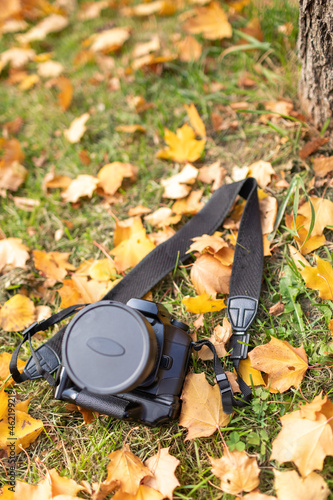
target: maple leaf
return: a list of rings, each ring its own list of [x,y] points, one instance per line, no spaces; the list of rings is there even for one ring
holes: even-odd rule
[[[293,260],[296,266],[299,271],[302,271],[305,266],[309,266],[309,263],[297,249],[291,245],[288,245],[291,257]]]
[[[261,160],[254,163],[249,166],[248,176],[254,177],[257,181],[259,186],[264,189],[271,181],[272,175],[275,175],[275,172],[271,164],[271,163]]]
[[[315,158],[313,162],[313,167],[315,174],[316,177],[320,177],[321,178],[326,177],[328,173],[330,173],[333,169],[333,156],[329,156],[331,157],[323,157]]]
[[[215,234],[211,235],[203,234],[204,235],[192,238],[193,243],[191,245],[187,253],[191,253],[197,251],[201,253],[205,252],[205,251],[213,255],[219,252],[223,248],[228,247],[228,244],[221,238]]]
[[[15,423],[14,438],[11,443],[15,443],[15,453],[18,454],[21,450],[20,446],[25,449],[30,446],[31,443],[35,441],[43,429],[43,425],[42,421],[34,419],[34,418],[27,414],[26,409],[21,403],[20,406],[16,405],[15,410]],[[0,392],[0,449],[7,450],[9,454],[8,441],[9,415],[8,408],[8,394],[3,388]]]
[[[158,453],[146,460],[145,465],[152,472],[153,476],[144,479],[144,484],[158,491],[162,494],[163,498],[167,497],[171,500],[173,499],[173,492],[180,484],[174,473],[180,462],[177,458],[169,454],[170,447],[160,449]]]
[[[11,358],[11,354],[5,352],[0,354],[0,378],[1,384],[2,386],[2,382],[6,381],[9,376],[10,378],[10,373],[9,366]],[[18,360],[18,368],[21,372],[21,369],[25,366],[25,362],[19,359]],[[11,379],[6,382],[6,387],[11,387],[14,383],[15,382]]]
[[[140,217],[131,217],[120,222],[117,218],[116,221],[116,225],[114,231],[113,241],[115,246],[118,246],[121,242],[126,240],[136,233],[144,229],[142,222]]]
[[[4,304],[0,311],[0,325],[3,330],[10,332],[20,331],[26,328],[35,321],[35,307],[33,302],[29,298],[25,296],[20,294],[16,294]]]
[[[58,32],[62,30],[67,26],[69,22],[67,18],[61,15],[56,14],[52,14],[45,18],[32,28],[26,33],[21,35],[16,36],[17,40],[24,46],[32,41],[38,40],[42,40],[50,33]]]
[[[111,258],[107,258],[94,262],[91,266],[89,272],[89,276],[93,279],[99,281],[107,281],[112,280],[116,278],[116,267],[114,263]]]
[[[202,313],[219,311],[225,308],[226,306],[223,299],[215,299],[211,298],[208,294],[204,293],[195,297],[185,296],[182,300],[182,302],[185,306],[187,311],[193,313],[198,314],[202,314]]]
[[[308,229],[305,228],[305,224],[307,220],[303,215],[297,215],[296,220],[296,225],[297,237],[295,234],[294,237],[301,251],[302,255],[306,255],[316,249],[322,246],[326,243],[326,239],[324,235],[315,235],[308,238]],[[295,231],[295,222],[292,214],[285,214],[285,222],[287,227],[293,231]]]
[[[327,455],[333,455],[333,432],[324,415],[320,414],[315,421],[295,417],[293,418],[282,419],[282,428],[276,439],[273,441],[271,458],[283,463],[292,461],[296,464],[303,477],[307,476],[316,469],[322,470],[324,460]]]
[[[172,215],[173,211],[167,207],[161,207],[151,214],[144,217],[145,221],[153,226],[162,227],[169,226],[172,224],[177,224],[181,219],[181,215]]]
[[[214,345],[217,354],[219,358],[226,356],[227,352],[225,348],[225,345],[230,338],[232,334],[232,330],[231,325],[227,318],[223,318],[223,325],[217,325],[214,329],[213,334],[208,340]],[[198,353],[198,357],[203,360],[208,360],[213,359],[213,354],[211,350],[210,350],[208,346],[203,346]]]
[[[205,145],[205,139],[199,140],[195,140],[195,132],[188,124],[184,124],[181,128],[177,129],[176,134],[166,128],[165,131],[164,140],[169,147],[159,151],[157,154],[157,158],[171,159],[180,163],[189,161],[191,162],[196,160],[200,157]]]
[[[305,478],[300,477],[296,471],[291,471],[281,472],[277,470],[274,470],[275,480],[275,488],[278,495],[278,499],[285,500],[325,500],[330,494],[329,488],[321,476],[313,472]]]
[[[79,175],[76,179],[72,180],[68,187],[61,195],[64,201],[74,203],[78,201],[82,197],[87,197],[91,198],[99,183],[99,179],[90,175]]]
[[[24,66],[29,62],[33,60],[35,56],[35,50],[28,48],[24,48],[14,47],[10,49],[1,53],[0,58],[1,63],[3,68],[7,64],[14,68],[20,68]]]
[[[56,497],[58,495],[67,495],[71,497],[75,497],[78,492],[84,490],[85,488],[79,485],[72,479],[65,477],[60,476],[58,472],[54,468],[48,471],[48,475],[50,476],[51,482],[52,492],[52,497]]]
[[[153,14],[163,15],[167,16],[176,13],[177,7],[173,1],[169,0],[156,0],[148,3],[139,4],[133,7],[123,9],[123,13],[128,16],[138,16],[140,17],[149,16]]]
[[[218,161],[208,166],[204,166],[200,168],[200,171],[198,176],[198,180],[205,183],[209,184],[214,183],[211,188],[213,192],[223,185],[223,180],[226,174],[226,170],[221,166],[220,161]]]
[[[232,270],[230,266],[226,266],[213,256],[208,254],[203,254],[197,258],[191,269],[191,279],[198,294],[203,294],[205,293],[214,297],[215,298],[217,293],[225,294],[229,293],[229,287]]]
[[[218,2],[213,1],[206,7],[199,7],[195,9],[196,16],[189,19],[184,23],[183,28],[185,31],[191,34],[202,34],[204,38],[211,40],[226,38],[230,38],[232,35],[232,28],[225,13]]]
[[[121,185],[124,178],[128,178],[131,180],[135,179],[138,171],[137,167],[129,163],[114,162],[104,165],[97,175],[99,181],[99,187],[101,187],[105,193],[110,195],[114,195]]]
[[[68,270],[75,270],[75,266],[74,266],[68,262],[68,258],[71,253],[50,252],[48,253],[43,251],[35,250],[33,252],[35,268],[39,270],[49,278],[57,281],[62,282],[65,277],[68,273]]]
[[[332,286],[333,280],[333,270],[332,266],[330,262],[322,259],[318,256],[314,256],[316,257],[317,266],[313,267],[307,266],[300,270],[300,272],[305,281],[306,287],[319,291],[319,296],[324,299],[331,300],[333,299],[333,290]]]
[[[220,459],[209,458],[213,467],[212,471],[221,481],[220,488],[227,493],[235,495],[240,494],[243,492],[249,492],[256,488],[259,484],[259,476],[260,470],[257,463],[256,458],[251,458],[243,451],[239,451],[235,450],[231,452],[226,447],[224,454]]]
[[[333,422],[331,419],[333,416],[333,403],[328,398],[325,394],[322,398],[322,394],[319,394],[313,401],[304,405],[300,406],[299,412],[294,412],[290,415],[296,414],[303,418],[314,421],[318,419],[320,414],[323,414],[327,418],[328,422],[331,427],[333,432]]]
[[[49,60],[49,61],[42,62],[38,64],[38,69],[37,71],[39,76],[43,78],[56,78],[60,76],[60,75],[64,70],[64,66],[60,63],[56,61]]]
[[[310,236],[322,235],[322,234],[326,226],[333,226],[333,202],[327,199],[315,197],[310,197],[310,199],[299,208],[297,213],[305,217],[304,223],[304,227],[308,232],[310,227],[311,221],[311,210],[310,201],[315,211],[315,223],[312,231]]]
[[[240,360],[239,367],[239,373],[241,377],[246,384],[250,386],[266,385],[264,381],[260,371],[256,369],[251,366],[251,361],[249,357],[245,359]]]
[[[120,487],[122,493],[127,493],[131,495],[136,495],[141,481],[144,477],[153,475],[151,471],[141,462],[141,460],[130,451],[128,445],[125,444],[122,449],[113,452],[109,455],[110,463],[107,468],[108,472],[107,478],[105,482],[119,481]]]
[[[178,425],[188,428],[188,433],[185,440],[193,439],[199,437],[207,437],[211,435],[220,427],[227,425],[230,419],[230,415],[223,413],[220,390],[218,385],[211,386],[207,381],[204,373],[197,374],[189,373],[186,377],[181,397],[182,401],[182,407]]]
[[[174,199],[178,199],[186,197],[190,193],[191,188],[188,184],[193,184],[198,175],[198,169],[187,163],[182,170],[177,174],[171,177],[162,180],[161,183],[164,189],[163,197]]]
[[[109,290],[112,286],[110,288],[110,282],[102,281],[97,281],[93,279],[89,279],[85,276],[81,276],[77,273],[72,274],[72,280],[75,288],[80,295],[79,303],[93,303],[101,299]]]
[[[63,281],[63,286],[57,290],[61,298],[61,302],[60,307],[65,308],[80,303],[84,303],[84,300],[81,294],[77,289],[72,279],[68,279]]]
[[[84,113],[79,117],[75,118],[71,123],[69,128],[65,130],[64,131],[64,135],[69,142],[72,143],[76,143],[80,141],[86,130],[86,126],[85,125],[89,118],[90,118],[90,114],[88,113]]]
[[[145,133],[147,132],[147,129],[143,126],[139,124],[134,124],[130,125],[120,125],[115,128],[116,131],[128,133],[134,133],[138,132]]]
[[[117,492],[116,493],[113,497],[114,500],[162,500],[164,497],[161,493],[145,485],[140,485],[138,490],[136,494],[134,495],[130,495],[132,494],[125,493],[121,490]]]
[[[186,62],[197,61],[201,57],[202,51],[202,46],[193,36],[189,35],[179,42],[177,46],[178,50],[178,56],[181,61]]]
[[[22,240],[18,238],[7,238],[0,241],[0,273],[5,267],[9,269],[18,268],[26,268],[26,262],[29,258],[28,247],[22,243]]]
[[[100,16],[102,10],[106,9],[110,6],[110,2],[107,0],[102,0],[92,3],[86,3],[82,4],[81,10],[78,12],[78,16],[77,16],[79,21],[83,21],[96,18]]]
[[[268,374],[267,385],[272,389],[278,390],[281,393],[289,389],[291,386],[298,387],[302,381],[308,367],[306,354],[303,347],[297,348],[292,347],[287,341],[282,341],[272,336],[270,341],[267,345],[258,346],[249,353],[249,357],[251,361],[251,366]]]
[[[190,122],[190,123],[197,135],[198,135],[203,138],[207,137],[206,136],[206,131],[205,126],[196,108],[193,103],[189,106],[185,104],[185,108],[187,112]]]
[[[123,44],[127,41],[130,36],[131,29],[128,27],[118,27],[100,32],[93,35],[86,41],[86,45],[91,45],[89,49],[93,52],[101,52],[106,53],[110,52],[115,51],[121,48]]]
[[[129,268],[133,267],[139,262],[151,251],[155,248],[155,244],[150,240],[146,234],[145,228],[133,234],[127,239],[123,241],[113,249],[111,250],[110,254],[114,256],[115,263],[117,268],[119,272],[122,272]]]

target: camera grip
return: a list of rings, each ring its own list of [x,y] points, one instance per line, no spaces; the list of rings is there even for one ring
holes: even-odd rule
[[[62,399],[73,402],[77,405],[96,412],[120,419],[134,419],[141,411],[141,405],[137,404],[133,404],[128,401],[112,395],[103,396],[95,395],[85,390],[77,391],[70,389],[66,389],[62,395]]]

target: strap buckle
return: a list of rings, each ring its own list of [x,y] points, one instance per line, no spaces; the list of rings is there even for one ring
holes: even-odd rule
[[[238,359],[246,359],[248,354],[248,346],[250,338],[250,334],[245,332],[235,332],[230,339],[229,343],[229,347],[231,351],[230,358],[231,360]]]

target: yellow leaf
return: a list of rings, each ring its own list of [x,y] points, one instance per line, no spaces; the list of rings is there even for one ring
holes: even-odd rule
[[[177,214],[184,215],[194,215],[204,207],[204,203],[200,202],[203,192],[203,190],[195,190],[197,191],[192,191],[188,197],[184,199],[176,201],[172,207],[172,211]]]
[[[282,463],[287,462],[294,462],[298,468],[302,476],[305,477],[315,470],[322,470],[324,460],[327,455],[333,455],[333,432],[324,415],[320,414],[315,422],[310,420],[295,417],[295,418],[282,419],[282,429],[275,440],[273,442],[271,459],[274,459]]]
[[[0,14],[0,18],[1,22],[6,20],[6,19],[11,17],[20,13],[21,9],[21,4],[20,0],[3,0],[2,2]]]
[[[90,277],[95,280],[100,281],[107,281],[112,280],[116,278],[116,268],[114,262],[110,258],[106,258],[95,262],[91,267],[89,273]]]
[[[303,347],[297,348],[292,347],[287,341],[282,341],[271,336],[271,340],[267,345],[258,346],[249,353],[249,357],[251,361],[251,366],[268,374],[268,378],[267,385],[272,389],[278,390],[281,394],[293,386],[297,388],[303,380],[306,371],[308,367],[306,354]]]
[[[34,59],[35,55],[35,50],[28,48],[24,48],[14,47],[8,50],[1,53],[0,58],[3,68],[7,63],[13,68],[21,68]]]
[[[296,220],[296,228],[298,235],[294,237],[300,249],[301,255],[306,255],[311,252],[322,246],[326,243],[326,239],[324,235],[316,235],[312,236],[306,240],[308,235],[308,231],[305,227],[307,220],[303,215],[297,215]],[[286,226],[290,229],[295,230],[295,226],[293,216],[292,214],[285,214],[285,220]]]
[[[300,272],[304,269],[305,266],[309,266],[309,263],[297,249],[291,245],[288,245],[291,257],[293,260],[297,268]]]
[[[184,124],[180,129],[177,129],[176,134],[165,128],[165,133],[164,140],[169,147],[159,151],[157,154],[157,158],[171,159],[178,162],[195,161],[200,157],[205,145],[205,139],[200,140],[196,140],[194,131],[188,124]]]
[[[202,313],[219,311],[225,308],[226,306],[223,299],[212,299],[208,294],[204,293],[195,297],[186,296],[182,301],[185,306],[187,311],[193,313],[198,314],[202,314]]]
[[[214,235],[210,235],[204,234],[204,235],[192,238],[193,243],[191,245],[187,253],[191,253],[197,251],[201,253],[206,252],[214,255],[218,252],[223,248],[228,247],[228,245],[223,239],[218,236]]]
[[[197,61],[200,57],[202,53],[202,46],[193,36],[189,35],[179,42],[177,46],[178,50],[179,58],[181,61],[186,62]]]
[[[136,5],[136,6],[123,9],[124,14],[127,16],[137,16],[141,17],[148,16],[155,14],[168,16],[173,14],[176,12],[177,8],[174,1],[168,0],[156,0],[149,3],[144,3]]]
[[[114,245],[117,246],[122,242],[128,239],[133,235],[138,232],[144,230],[144,228],[140,217],[132,217],[122,221],[116,220],[116,224],[114,232]]]
[[[261,385],[266,385],[264,381],[260,371],[256,369],[251,366],[251,361],[249,357],[245,358],[247,359],[242,359],[239,364],[239,373],[241,377],[247,385],[252,386],[252,383],[254,386]]]
[[[271,163],[261,160],[254,163],[249,166],[248,176],[254,177],[257,180],[258,184],[261,188],[265,188],[271,181],[271,177],[275,174],[275,172],[271,164]]]
[[[218,385],[211,386],[207,381],[204,373],[197,374],[189,373],[186,377],[181,398],[182,400],[182,407],[179,421],[179,425],[188,428],[188,433],[185,440],[193,439],[199,437],[207,437],[212,435],[220,427],[226,426],[230,419],[230,415],[223,413],[220,390]]]
[[[132,125],[122,125],[116,126],[115,130],[118,131],[128,133],[135,133],[137,132],[146,133],[146,130],[147,131],[145,127],[139,124],[134,124]]]
[[[145,467],[141,460],[130,451],[128,446],[124,444],[123,448],[114,452],[109,455],[110,461],[109,465],[107,467],[108,473],[106,482],[110,482],[115,480],[119,481],[120,487],[122,493],[127,493],[134,496],[138,491],[141,481],[144,477],[153,475],[149,469]]]
[[[1,500],[15,500],[14,495],[14,482],[13,485],[8,484],[4,485],[2,489],[2,493],[0,497]]]
[[[0,325],[3,330],[10,332],[14,332],[23,330],[33,323],[35,319],[35,307],[32,301],[27,297],[20,294],[17,294],[7,301],[3,306],[0,311]]]
[[[180,485],[174,473],[180,462],[177,458],[169,454],[169,447],[160,449],[158,453],[152,457],[145,461],[145,465],[152,472],[153,476],[144,479],[144,484],[160,492],[163,498],[167,497],[171,500],[173,499],[173,490]]]
[[[79,117],[74,119],[71,123],[69,128],[64,131],[64,134],[67,140],[71,143],[76,143],[80,141],[86,130],[86,126],[85,125],[89,118],[90,118],[90,114],[88,113],[84,113]]]
[[[311,212],[310,201],[311,201],[313,207],[315,212],[315,222],[314,227],[311,233],[311,237],[312,236],[322,235],[325,227],[329,226],[333,226],[333,202],[327,199],[315,197],[310,197],[310,200],[305,203],[298,209],[298,214],[305,217],[304,226],[308,233],[311,222]]]
[[[206,136],[206,131],[205,126],[196,108],[193,103],[190,106],[186,105],[185,106],[190,122],[191,125],[195,131],[200,137],[205,138]]]
[[[144,220],[148,223],[153,226],[161,227],[162,228],[166,226],[170,226],[172,224],[177,224],[181,219],[181,215],[172,215],[172,210],[167,207],[161,207],[151,214],[144,217]]]
[[[40,79],[38,75],[36,74],[31,74],[27,76],[21,81],[21,82],[19,86],[20,90],[28,90],[35,86],[39,81]]]
[[[307,287],[315,290],[319,291],[319,296],[324,299],[331,300],[333,299],[333,270],[332,266],[329,261],[324,260],[317,256],[316,257],[317,266],[313,267],[307,266],[300,270],[300,272],[304,280]]]
[[[100,17],[101,11],[109,7],[111,3],[107,0],[101,0],[99,1],[84,3],[82,4],[81,9],[78,14],[78,19],[79,21],[83,21]]]
[[[90,175],[79,175],[76,179],[72,180],[72,181],[67,188],[61,195],[64,201],[74,203],[78,201],[82,197],[87,197],[91,198],[99,183],[99,179]]]
[[[155,248],[154,243],[147,237],[145,229],[143,229],[131,235],[129,239],[123,241],[112,250],[111,250],[110,254],[115,256],[115,263],[117,268],[120,273],[131,267],[133,267],[139,262],[151,251]]]
[[[68,273],[68,270],[75,270],[75,266],[69,263],[68,260],[70,253],[50,252],[48,253],[43,251],[35,250],[33,252],[35,268],[39,270],[49,278],[53,279],[61,283],[65,277]]]
[[[317,177],[323,178],[324,177],[333,170],[333,156],[329,156],[331,157],[323,157],[315,158],[313,161],[313,166],[315,174],[316,178]]]
[[[283,471],[281,472],[275,469],[274,471],[275,479],[275,488],[280,499],[287,500],[326,500],[330,493],[329,488],[321,476],[313,472],[303,479],[296,471]]]
[[[107,292],[109,288],[109,282],[102,281],[90,280],[84,276],[80,276],[74,273],[72,277],[72,280],[76,289],[82,298],[84,303],[92,303],[102,299],[102,298]]]
[[[13,500],[27,499],[32,500],[50,500],[52,499],[50,482],[46,479],[35,485],[31,485],[27,483],[17,480],[16,482],[15,491],[14,495]]]
[[[85,488],[79,485],[72,479],[65,477],[60,476],[56,469],[52,469],[48,471],[51,480],[52,490],[52,496],[53,498],[59,495],[67,495],[71,497],[75,497],[78,492],[84,490]]]
[[[10,374],[9,365],[12,355],[8,353],[4,352],[0,354],[0,381],[1,381],[0,385],[2,385],[2,381],[4,381],[8,378]],[[18,358],[18,363],[17,365],[20,372],[25,365],[25,362],[19,359]],[[6,384],[6,388],[14,383],[13,380],[9,380]]]
[[[220,260],[209,254],[203,254],[197,258],[191,269],[191,280],[198,294],[207,294],[216,297],[217,293],[225,294],[229,293],[229,287],[232,270],[231,266],[226,266],[221,263]]]
[[[99,182],[99,187],[101,187],[105,193],[110,195],[114,195],[121,185],[124,178],[128,178],[131,180],[135,180],[138,169],[137,167],[129,163],[114,162],[105,165],[100,169],[97,175]]]
[[[28,247],[22,243],[22,240],[18,238],[7,238],[0,241],[0,270],[1,272],[7,265],[8,269],[18,268],[16,267],[25,268],[26,266],[26,262],[29,258]]]
[[[196,18],[195,16],[187,20],[183,26],[183,29],[190,34],[201,34],[205,38],[211,40],[226,38],[230,38],[232,35],[232,28],[225,13],[218,2],[213,1],[206,7],[199,7],[195,9]]]
[[[251,458],[243,451],[230,451],[226,448],[223,456],[219,459],[210,458],[212,465],[212,471],[221,481],[220,488],[225,492],[234,495],[242,494],[244,492],[249,492],[256,488],[259,484],[259,476],[260,470],[258,466],[256,458]]]
[[[61,298],[61,302],[60,307],[62,308],[66,308],[73,305],[84,303],[84,300],[82,296],[75,286],[74,282],[70,279],[68,279],[63,281],[63,286],[57,290]]]

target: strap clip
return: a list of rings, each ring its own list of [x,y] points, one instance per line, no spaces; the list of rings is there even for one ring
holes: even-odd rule
[[[33,329],[34,331],[35,329],[38,324],[38,322],[34,322],[25,330],[24,331],[22,335],[23,335],[23,340],[25,343],[28,339],[29,335],[36,333],[36,331],[35,330],[32,334]]]
[[[233,396],[233,392],[229,381],[225,373],[221,373],[216,375],[216,379],[219,386],[220,391],[221,395],[226,393],[226,392],[230,391],[232,396]]]
[[[229,346],[230,350],[232,350],[230,355],[230,359],[234,360],[235,359],[246,359],[248,352],[248,346],[250,338],[250,334],[245,332],[234,332],[229,342]]]

